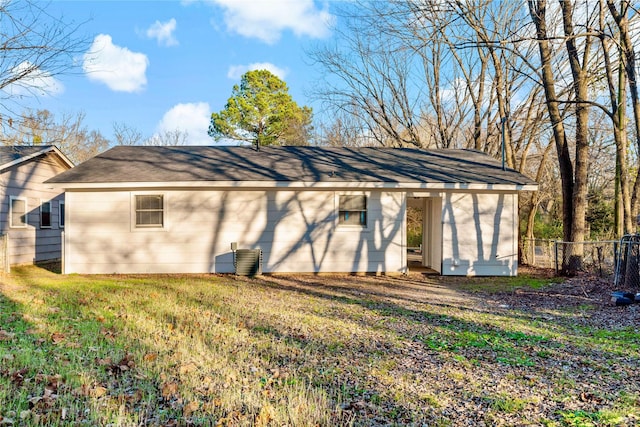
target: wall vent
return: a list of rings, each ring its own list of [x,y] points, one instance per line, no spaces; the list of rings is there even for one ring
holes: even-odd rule
[[[234,263],[236,275],[245,276],[253,276],[262,274],[262,253],[261,249],[239,249],[235,251]]]

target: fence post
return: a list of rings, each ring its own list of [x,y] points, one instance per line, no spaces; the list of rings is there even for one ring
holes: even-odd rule
[[[614,241],[613,244],[613,249],[614,267],[614,271],[617,271],[618,261],[618,241]]]
[[[0,234],[0,250],[2,254],[2,271],[6,273],[10,273],[10,266],[8,248],[8,234]]]
[[[556,275],[559,274],[559,266],[558,259],[559,257],[558,240],[555,240],[554,242],[555,264]]]

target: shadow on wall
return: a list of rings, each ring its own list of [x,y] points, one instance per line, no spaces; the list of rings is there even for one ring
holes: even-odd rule
[[[99,205],[112,210],[71,212],[73,220],[67,224],[67,257],[69,272],[92,270],[96,272],[127,272],[130,268],[138,272],[190,272],[231,273],[235,271],[230,243],[237,242],[239,249],[261,249],[263,254],[263,271],[318,272],[382,272],[388,269],[400,270],[401,238],[403,210],[402,198],[400,194],[380,197],[380,193],[369,194],[368,203],[368,223],[366,228],[349,226],[342,228],[338,223],[335,191],[222,191],[194,190],[186,191],[166,192],[166,221],[164,230],[133,230],[129,211],[130,192],[111,192],[115,200]],[[87,205],[90,199],[75,199],[75,192],[68,203]],[[93,194],[90,198],[99,199],[104,195]],[[395,257],[390,265],[386,256]]]
[[[58,190],[54,190],[43,184],[44,180],[54,176],[65,169],[58,163],[53,154],[49,153],[43,156],[37,156],[26,161],[11,165],[0,172],[0,233],[7,233],[9,240],[9,258],[11,264],[38,263],[61,260],[61,229],[59,225],[59,202],[65,198]],[[11,198],[17,201],[15,207],[21,210],[16,216],[21,216],[27,226],[11,227],[11,216],[14,212],[12,206]],[[41,224],[41,207],[44,203],[47,207],[43,213],[51,223]]]
[[[517,253],[512,247],[515,240],[514,229],[511,218],[511,223],[504,223],[508,219],[502,218],[506,200],[505,194],[477,194],[468,195],[457,194],[447,194],[445,198],[443,224],[448,226],[451,234],[445,235],[446,227],[443,226],[443,242],[448,236],[451,246],[451,256],[443,258],[443,274],[476,275],[515,275],[515,270]],[[491,197],[495,196],[495,203],[490,204],[480,196]],[[463,200],[466,196],[471,198],[470,204]],[[473,245],[476,253],[468,253]],[[486,240],[489,233],[491,237],[489,241]],[[468,233],[472,227],[474,233]]]
[[[60,228],[60,200],[64,200],[64,196],[60,195],[53,199],[45,201],[39,206],[29,211],[29,228],[33,227],[35,234],[35,254],[34,263],[38,263],[61,260],[62,254],[62,233],[64,229]]]
[[[233,256],[229,244],[237,241],[238,248],[263,250],[263,271],[295,271],[299,259],[302,271],[318,272],[323,271],[383,272],[390,268],[399,272],[404,266],[389,264],[387,256],[393,256],[398,264],[402,258],[401,236],[405,212],[400,192],[392,197],[379,192],[368,193],[368,225],[364,228],[353,228],[349,231],[340,230],[335,195],[341,191],[308,189],[302,192],[283,190],[232,190],[218,191],[194,188],[193,192],[163,190],[167,195],[167,222],[172,224],[162,233],[136,231],[134,236],[130,230],[130,224],[119,224],[124,242],[118,242],[112,234],[87,228],[87,236],[81,236],[85,230],[75,228],[72,245],[76,254],[83,253],[85,263],[113,264],[115,270],[122,264],[138,263],[138,268],[145,268],[162,267],[159,255],[174,253],[185,260],[188,255],[193,269],[197,263],[201,272],[224,273],[233,272]],[[158,159],[158,163],[148,164],[158,170],[184,168],[197,180],[199,172],[210,165],[198,156],[190,156],[185,164]],[[91,221],[95,228],[102,220],[111,221],[123,212],[102,211],[83,221]],[[272,172],[261,169],[256,161],[254,172],[271,178]],[[256,209],[256,218],[246,218],[251,209]],[[319,181],[325,170],[313,170]],[[136,159],[124,160],[114,159],[118,161],[140,162]],[[243,164],[254,162],[251,158],[245,159]],[[332,159],[329,163],[339,163],[341,159]],[[169,261],[178,268],[176,259]],[[306,166],[313,169],[315,163]],[[236,173],[230,167],[229,174]]]

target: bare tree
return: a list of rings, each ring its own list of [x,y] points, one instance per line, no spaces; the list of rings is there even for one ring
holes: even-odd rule
[[[547,109],[553,132],[562,183],[563,217],[563,232],[565,241],[570,241],[573,218],[573,164],[571,158],[559,99],[556,92],[556,84],[552,64],[553,56],[550,44],[550,38],[547,31],[547,5],[546,0],[528,0],[528,4],[531,18],[536,30],[536,38],[539,50],[541,80],[545,95]]]
[[[149,137],[145,137],[139,129],[122,122],[115,122],[113,126],[114,137],[116,145],[134,145],[157,146],[176,146],[187,145],[189,136],[188,132],[177,128],[173,130],[167,130],[156,133]]]
[[[631,2],[627,0],[620,0],[620,8],[618,8],[613,0],[606,0],[608,8],[618,28],[620,41],[620,59],[623,65],[628,84],[633,112],[634,133],[638,151],[640,151],[640,95],[636,55],[629,22],[628,15],[632,9]],[[638,214],[640,201],[640,167],[636,172],[635,182],[631,199],[631,210],[632,216]],[[637,19],[638,13],[637,8],[634,12]]]
[[[590,81],[589,68],[592,64],[591,58],[594,35],[589,29],[594,27],[588,3],[584,5],[586,22],[581,23],[585,31],[581,32],[574,27],[574,4],[569,0],[560,1],[561,7],[566,49],[572,76],[573,95],[575,99],[574,115],[576,120],[575,143],[575,155],[574,182],[572,198],[573,202],[573,218],[571,224],[571,242],[581,242],[585,240],[585,223],[587,207],[588,178],[589,140],[588,136],[590,99],[589,94],[589,85]],[[573,253],[568,261],[568,273],[575,273],[581,266],[583,251],[583,245],[574,245]]]
[[[606,6],[600,2],[599,25],[601,52],[604,64],[604,74],[610,102],[610,109],[603,108],[604,112],[608,115],[612,122],[611,132],[614,138],[616,150],[615,161],[615,203],[614,226],[617,237],[621,237],[625,233],[631,232],[633,226],[628,164],[627,157],[626,106],[626,93],[625,72],[623,62],[624,54],[619,50],[605,12]],[[617,73],[613,67],[617,55]],[[621,24],[624,28],[627,24]]]
[[[633,181],[625,151],[626,143],[624,106],[627,100],[622,79],[626,77],[634,112],[635,153],[640,152],[640,96],[637,83],[637,67],[628,15],[640,16],[627,0],[603,0],[596,2],[573,0],[533,0],[510,2],[456,0],[452,2],[430,2],[418,1],[384,2],[357,1],[346,4],[336,46],[315,51],[314,57],[326,72],[328,85],[318,96],[336,111],[350,115],[361,126],[356,135],[373,135],[377,143],[397,146],[410,143],[422,147],[465,147],[479,149],[499,158],[504,146],[507,165],[551,182],[545,188],[555,187],[559,181],[562,198],[562,228],[564,241],[583,242],[587,232],[586,216],[591,178],[589,162],[597,148],[603,156],[603,165],[610,163],[609,150],[590,145],[600,136],[593,126],[610,130],[617,148],[617,162],[621,181],[620,196],[626,228],[640,205],[640,174],[636,177],[634,191],[628,189]],[[529,201],[529,234],[533,229],[532,219],[547,196],[537,195]],[[581,264],[581,245],[574,245],[573,259],[563,267],[567,273],[575,272]],[[602,116],[591,107],[597,107],[611,119],[612,127],[602,124]],[[346,120],[341,119],[332,130],[344,133]],[[624,73],[615,74],[618,61],[623,64]]]
[[[113,123],[114,141],[116,145],[140,145],[144,140],[142,133],[137,129],[125,123],[119,122]]]
[[[24,112],[15,122],[11,122],[14,126],[3,125],[0,140],[4,145],[55,145],[60,149],[75,163],[80,163],[100,153],[109,147],[109,141],[97,131],[88,129],[83,123],[85,115],[81,113],[74,115],[64,115],[58,119],[48,110],[38,110]]]
[[[429,117],[422,101],[427,98],[426,86],[415,80],[415,50],[403,43],[406,34],[405,25],[408,11],[405,2],[372,2],[362,1],[347,6],[343,13],[344,26],[335,31],[335,45],[327,46],[310,53],[316,63],[323,68],[328,77],[314,94],[330,109],[352,115],[359,125],[358,135],[368,135],[380,144],[394,146],[406,145],[425,146],[421,140],[424,124],[423,117]]]
[[[180,129],[176,129],[171,131],[168,130],[154,134],[154,135],[144,140],[143,145],[150,146],[177,146],[186,145],[188,140],[188,132]]]
[[[3,101],[2,106],[5,112],[13,113],[12,104],[18,104],[22,96],[31,95],[39,95],[51,88],[54,77],[74,69],[73,56],[85,50],[88,41],[78,34],[82,23],[68,22],[47,12],[47,3],[31,0],[7,0],[0,2],[0,97]]]

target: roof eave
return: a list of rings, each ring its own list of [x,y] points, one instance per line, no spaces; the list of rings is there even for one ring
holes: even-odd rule
[[[69,168],[73,168],[74,166],[73,162],[66,157],[57,147],[53,146],[49,146],[38,151],[25,156],[19,158],[10,162],[0,165],[0,171],[25,162],[32,159],[50,152],[54,152]]]
[[[53,188],[72,190],[106,190],[139,189],[143,190],[152,189],[185,188],[218,189],[283,189],[287,188],[296,189],[333,189],[337,188],[406,190],[473,190],[510,191],[538,191],[538,184],[524,183],[516,184],[494,183],[456,183],[382,182],[327,181],[315,182],[296,181],[292,182],[274,181],[186,181],[182,182],[101,182],[94,183],[76,182],[46,182]]]

